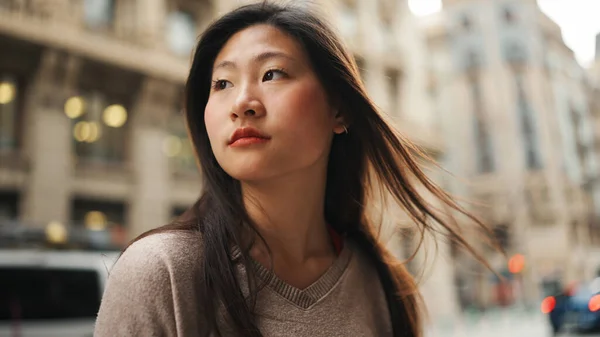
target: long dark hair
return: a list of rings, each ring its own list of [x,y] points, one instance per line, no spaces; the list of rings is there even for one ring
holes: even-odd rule
[[[445,192],[434,184],[420,168],[414,155],[426,157],[418,148],[399,135],[382,116],[369,97],[361,80],[355,60],[325,22],[305,8],[278,5],[265,2],[241,7],[225,15],[210,25],[202,35],[195,52],[186,87],[185,114],[189,133],[197,154],[203,177],[203,189],[201,197],[179,221],[146,233],[136,239],[155,233],[170,230],[200,231],[204,254],[201,262],[202,280],[199,299],[206,313],[203,322],[213,331],[219,332],[217,311],[221,304],[226,310],[228,322],[240,336],[261,336],[253,310],[253,301],[248,301],[240,289],[230,248],[234,245],[243,247],[241,262],[245,265],[252,296],[256,294],[257,289],[248,252],[250,248],[242,234],[251,231],[258,233],[246,211],[242,199],[240,182],[228,175],[219,165],[212,151],[204,121],[204,111],[209,97],[212,69],[216,56],[232,35],[252,25],[265,24],[273,26],[292,36],[304,47],[313,68],[331,100],[336,104],[351,132],[334,136],[328,164],[325,203],[325,219],[336,231],[352,240],[373,263],[379,275],[391,316],[394,336],[422,336],[420,299],[414,280],[401,263],[397,262],[378,240],[368,216],[367,207],[372,197],[371,192],[378,191],[393,197],[412,219],[420,231],[435,230],[434,224],[442,226],[449,235],[472,251],[469,246],[458,233],[451,217],[445,218],[417,190],[421,188],[435,197],[437,203],[464,214],[480,224],[476,219],[468,214]]]

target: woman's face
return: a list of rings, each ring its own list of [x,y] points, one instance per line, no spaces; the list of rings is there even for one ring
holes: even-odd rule
[[[274,178],[320,165],[325,167],[334,133],[341,133],[344,128],[334,109],[329,103],[325,91],[312,68],[307,55],[300,44],[294,39],[278,29],[268,25],[255,25],[234,34],[218,54],[213,67],[211,92],[205,110],[205,122],[212,149],[221,167],[234,178],[243,181],[257,181]]]

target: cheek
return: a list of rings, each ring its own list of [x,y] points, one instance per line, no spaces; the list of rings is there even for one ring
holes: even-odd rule
[[[280,125],[285,126],[287,132],[295,137],[301,137],[302,141],[310,142],[327,139],[332,131],[333,121],[333,117],[325,96],[320,88],[314,85],[310,86],[299,86],[285,95],[281,95],[277,101],[277,105],[281,107],[284,113],[280,114]]]
[[[219,133],[219,126],[222,125],[222,121],[220,120],[221,116],[216,112],[217,110],[209,101],[206,106],[204,114],[204,121],[209,139],[212,145],[215,142]],[[214,145],[213,150],[214,152]]]

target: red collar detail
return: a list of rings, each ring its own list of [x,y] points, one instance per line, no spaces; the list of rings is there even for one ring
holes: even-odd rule
[[[341,252],[343,248],[343,238],[330,226],[328,226],[328,229],[331,240],[337,255],[339,255]]]

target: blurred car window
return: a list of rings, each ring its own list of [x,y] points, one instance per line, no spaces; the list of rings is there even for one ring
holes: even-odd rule
[[[547,280],[542,283],[542,290],[545,297],[548,296],[554,296],[560,294],[563,290],[561,282],[557,280]]]
[[[21,321],[36,320],[95,318],[100,304],[100,291],[99,276],[97,270],[73,269],[63,269],[8,267],[0,267],[0,321],[6,321],[17,320]]]

